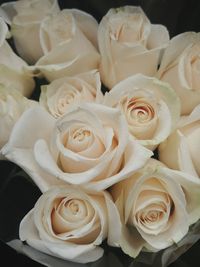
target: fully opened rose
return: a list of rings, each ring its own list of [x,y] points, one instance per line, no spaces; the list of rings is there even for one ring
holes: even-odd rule
[[[131,136],[139,141],[143,145],[153,150],[160,143],[167,138],[174,129],[179,119],[180,111],[180,105],[179,100],[172,88],[168,84],[160,82],[156,79],[139,74],[130,77],[120,82],[110,91],[105,95],[104,104],[113,107],[119,108],[126,118]]]
[[[183,172],[173,171],[152,159],[150,160],[143,170],[127,179],[115,185],[111,189],[112,195],[120,213],[122,224],[121,236],[119,244],[124,252],[132,257],[136,257],[144,247],[148,251],[157,251],[165,248],[181,240],[187,233],[190,225],[197,221],[200,217],[200,180],[195,177]]]
[[[107,188],[116,182],[124,179],[142,167],[152,154],[151,151],[148,150],[129,138],[128,129],[125,119],[118,110],[101,105],[88,103],[69,112],[58,120],[56,120],[42,108],[38,108],[30,110],[24,113],[14,128],[9,141],[4,150],[4,155],[10,160],[21,166],[32,178],[42,191],[46,191],[53,185],[66,183],[80,185],[90,189],[99,190]]]
[[[114,233],[113,223],[116,227],[120,227],[120,221],[118,212],[112,200],[107,192],[85,192],[78,187],[68,186],[65,185],[52,188],[41,196],[32,210],[25,216],[20,225],[20,239],[27,242],[31,246],[43,252],[60,258],[82,263],[94,261],[101,257],[103,253],[103,249],[98,246],[107,238],[109,245],[114,246],[119,237]]]

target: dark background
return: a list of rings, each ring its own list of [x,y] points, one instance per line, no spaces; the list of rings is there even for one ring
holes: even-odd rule
[[[13,266],[13,261],[16,266],[43,266],[16,252],[5,244],[5,242],[11,240],[18,232],[18,224],[23,217],[33,206],[40,194],[39,190],[28,180],[20,174],[11,179],[7,179],[12,176],[12,170],[19,171],[15,165],[11,163],[0,161],[0,168],[1,172],[0,179],[0,256],[0,266]],[[126,0],[70,0],[60,0],[59,3],[61,8],[77,8],[85,11],[91,14],[99,21],[108,10],[113,7],[118,7],[126,5],[140,5],[147,15],[152,23],[164,24],[168,29],[171,37],[182,32],[189,31],[200,31],[200,0],[134,0],[130,1]],[[200,250],[200,241],[199,241],[174,263],[169,266],[172,267],[199,267],[199,262],[198,257]],[[122,265],[127,266],[125,262],[120,258]],[[102,266],[108,266],[108,262],[104,263]],[[0,0],[0,4],[9,1],[4,1]],[[134,263],[130,266],[135,267]]]

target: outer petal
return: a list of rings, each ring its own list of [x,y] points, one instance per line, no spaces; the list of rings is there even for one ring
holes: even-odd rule
[[[28,66],[27,65],[25,61],[24,61],[13,52],[11,48],[5,40],[4,42],[0,48],[0,68],[1,70],[0,75],[0,79],[1,83],[5,84],[6,86],[13,87],[22,93],[22,94],[26,96],[30,96],[34,88],[35,84],[30,72],[24,69]]]
[[[189,215],[189,224],[192,224],[199,220],[200,216],[200,181],[196,176],[188,175],[187,173],[179,171],[174,171],[170,170],[170,173],[167,168],[162,168],[162,172],[168,176],[170,175],[177,182],[179,182],[182,187],[184,191],[185,197],[186,195],[187,204],[186,208]]]
[[[197,177],[199,176],[198,163],[195,151],[198,149],[198,122],[200,118],[200,105],[198,105],[189,116],[181,117],[178,125],[178,129],[171,134],[159,147],[159,157],[161,161],[165,163],[168,167],[186,172]],[[185,135],[185,131],[190,131],[188,136]],[[195,123],[196,125],[196,133],[195,130]],[[195,136],[191,134],[196,134],[196,138]]]
[[[190,87],[186,79],[186,76],[184,68],[184,58],[191,46],[199,43],[200,39],[200,34],[193,32],[187,32],[178,35],[171,39],[170,43],[168,47],[164,52],[161,64],[157,74],[157,77],[164,81],[169,82],[175,90],[180,98],[181,102],[181,114],[186,115],[190,113],[196,105],[200,104],[200,92]],[[190,101],[187,100],[190,99]]]
[[[78,26],[91,43],[98,49],[97,39],[97,35],[98,23],[94,17],[87,13],[81,10],[75,9],[71,9],[71,11],[78,25]]]
[[[22,167],[33,179],[34,181],[42,191],[44,191],[54,184],[61,183],[56,178],[49,174],[44,172],[37,164],[34,158],[33,149],[35,143],[39,137],[49,141],[49,135],[54,125],[54,119],[46,112],[40,107],[30,109],[23,113],[21,117],[15,125],[11,134],[8,144],[2,149],[2,153],[6,158]],[[34,130],[37,129],[37,132]]]
[[[14,7],[16,2],[15,1],[11,2],[5,3],[0,6],[0,16],[4,19],[6,23],[11,24],[13,17],[17,14],[15,9]]]
[[[77,245],[70,242],[69,243],[65,242],[65,244],[51,243],[44,241],[42,241],[39,237],[38,232],[34,224],[33,215],[33,211],[30,211],[24,218],[21,223],[20,226],[20,233],[19,233],[21,241],[26,241],[29,245],[36,249],[45,253],[51,255],[67,260],[83,263],[95,261],[101,257],[102,257],[103,253],[103,249],[99,247],[94,246],[93,244],[87,245]]]
[[[43,52],[40,43],[39,34],[40,22],[32,24],[30,23],[26,23],[25,25],[15,24],[11,24],[11,33],[14,39],[14,42],[17,50],[21,57],[25,60],[30,64],[34,64],[39,58],[43,56]],[[28,38],[24,38],[24,36],[28,36]],[[33,48],[33,44],[35,44],[34,49]]]
[[[47,79],[51,81],[55,79],[60,78],[66,76],[72,76],[95,69],[98,69],[99,59],[99,55],[94,47],[86,38],[81,32],[77,30],[78,31],[72,40],[58,47],[54,48],[51,52],[44,56],[37,62],[35,67],[32,67],[33,70],[40,70]],[[70,54],[66,53],[66,51],[70,51]],[[81,43],[81,48],[79,47]]]
[[[125,151],[124,159],[126,163],[124,167],[120,172],[115,175],[103,180],[95,182],[90,182],[89,184],[85,185],[86,188],[99,191],[101,190],[109,187],[116,183],[121,181],[125,179],[138,170],[142,167],[143,167],[147,160],[152,156],[152,152],[150,150],[146,149],[137,143],[137,141],[134,141],[129,143]]]
[[[186,32],[178,35],[173,38],[172,39],[169,44],[168,48],[165,51],[162,60],[161,65],[158,72],[158,76],[161,76],[166,69],[167,68],[172,64],[175,64],[179,58],[179,57],[186,47],[187,48],[191,43],[196,42],[198,42],[200,39],[200,33],[196,34],[195,32]]]
[[[1,16],[0,19],[0,47],[1,47],[6,39],[6,38],[8,34],[8,27],[2,18]]]
[[[103,191],[107,207],[108,213],[108,232],[107,243],[111,246],[119,246],[120,237],[121,233],[121,223],[119,213],[110,196],[106,191]]]

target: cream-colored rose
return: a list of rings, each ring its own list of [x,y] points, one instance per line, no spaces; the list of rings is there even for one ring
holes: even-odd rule
[[[0,84],[0,155],[1,153],[1,149],[7,142],[9,138],[12,129],[15,124],[25,110],[30,107],[35,103],[36,106],[36,102],[29,100],[24,97],[19,92],[12,88],[6,87]]]
[[[174,37],[170,42],[169,47],[165,51],[162,60],[160,68],[158,72],[158,78],[171,84],[172,87],[174,88],[181,100],[181,115],[188,115],[200,102],[200,33],[190,32],[185,32]]]
[[[11,31],[14,41],[16,48],[20,56],[26,60],[27,62],[32,64],[36,62],[43,54],[43,52],[40,40],[40,25],[44,18],[50,14],[58,13],[60,9],[58,5],[57,0],[21,0],[8,3],[4,3],[1,7],[0,13],[4,18],[11,26]]]
[[[195,177],[180,171],[176,171],[169,169],[152,159],[150,159],[148,164],[141,171],[129,178],[113,186],[111,190],[116,205],[120,213],[122,224],[121,238],[119,243],[123,251],[132,257],[136,257],[142,249],[154,252],[168,247],[178,242],[187,234],[190,225],[196,222],[200,217],[200,180]]]
[[[7,26],[1,17],[0,18],[0,83],[8,87],[14,88],[19,91],[25,96],[30,96],[34,88],[35,84],[30,72],[24,69],[28,66],[27,65],[25,61],[24,61],[19,57],[15,54],[9,45],[6,40],[6,37],[9,35]]]
[[[52,185],[69,183],[70,184],[82,185],[83,187],[99,191],[109,187],[113,184],[124,179],[142,167],[151,156],[152,152],[140,145],[135,141],[129,139],[128,128],[125,119],[117,109],[110,108],[103,105],[90,103],[86,103],[81,106],[75,108],[57,120],[50,115],[45,109],[39,108],[32,109],[24,113],[13,129],[9,142],[3,151],[6,157],[20,166],[29,174],[42,191],[48,190]]]
[[[45,18],[42,22],[40,26],[40,41],[44,52],[44,56],[37,61],[36,65],[31,68],[36,70],[35,71],[39,70],[49,81],[66,76],[72,76],[95,69],[98,69],[99,61],[100,56],[96,48],[92,43],[92,41],[95,42],[94,29],[92,35],[88,37],[79,25],[77,18],[79,13],[69,10],[63,10],[57,14],[53,14]],[[83,25],[87,26],[90,22],[83,24]]]
[[[20,232],[19,230],[20,239],[27,242],[31,246],[38,250],[53,256],[76,262],[85,263],[95,261],[103,255],[103,249],[99,246],[106,237],[109,245],[114,246],[120,237],[114,234],[114,228],[120,228],[120,221],[119,214],[115,206],[107,192],[84,192],[81,188],[66,185],[62,187],[57,186],[48,191],[41,196],[32,210],[25,216],[20,225]]]
[[[62,116],[74,106],[79,105],[84,102],[92,102],[101,103],[103,100],[103,95],[101,91],[101,86],[100,77],[99,73],[95,70],[89,72],[80,74],[76,76],[72,77],[66,77],[55,80],[48,85],[42,86],[41,88],[40,103],[50,114],[56,118],[58,118]]]
[[[156,73],[161,52],[167,45],[169,41],[169,35],[167,30],[163,25],[152,25],[140,7],[129,6],[118,8],[114,8],[109,10],[100,23],[98,33],[98,39],[101,58],[100,72],[103,83],[110,89],[118,82],[136,73],[141,73],[145,75],[152,76]]]
[[[181,117],[181,119],[178,125],[177,130],[172,133],[167,139],[166,141],[162,143],[159,147],[159,159],[171,168],[183,171],[196,176],[200,177],[200,160],[199,156],[200,146],[200,105],[198,105],[192,112],[190,115]]]
[[[126,79],[114,86],[112,90],[105,94],[104,101],[105,105],[119,108],[126,118],[131,136],[136,139],[143,145],[153,150],[156,146],[167,138],[174,129],[179,119],[180,111],[180,105],[179,100],[172,88],[167,84],[161,82],[155,78],[151,78],[140,74],[137,74]]]

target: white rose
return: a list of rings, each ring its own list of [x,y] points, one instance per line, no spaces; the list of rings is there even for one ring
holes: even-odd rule
[[[104,104],[113,107],[119,108],[126,118],[130,134],[142,144],[153,150],[156,146],[167,138],[175,127],[179,119],[180,111],[180,105],[179,100],[172,88],[167,84],[161,82],[155,78],[152,78],[138,74],[137,75],[131,76],[115,85],[112,90],[105,94],[104,100]]]
[[[98,69],[99,61],[100,57],[97,50],[91,41],[93,37],[93,42],[95,42],[94,30],[90,41],[82,30],[76,18],[78,17],[78,11],[74,14],[73,10],[63,10],[57,14],[53,14],[45,18],[42,22],[40,26],[40,39],[42,47],[44,52],[44,56],[39,59],[36,64],[32,69],[41,71],[44,76],[50,81],[61,77],[68,76],[73,76],[77,74],[89,71],[94,69]],[[88,25],[90,21],[88,23],[83,25]]]
[[[161,25],[152,25],[140,7],[128,6],[118,8],[110,9],[106,15],[105,15],[100,23],[98,33],[98,39],[101,56],[101,61],[100,72],[103,83],[110,89],[118,82],[136,73],[142,73],[149,76],[152,76],[156,73],[159,62],[160,54],[163,48],[167,46],[169,39],[169,35],[167,29]]]
[[[172,133],[167,139],[166,141],[162,143],[159,147],[159,159],[167,165],[168,167],[179,170],[184,171],[195,176],[200,177],[200,160],[199,156],[200,144],[200,105],[198,105],[192,112],[190,115],[181,117],[181,119],[178,125],[177,130]]]
[[[185,32],[174,37],[170,42],[169,47],[165,51],[162,60],[160,68],[158,72],[158,77],[162,80],[170,83],[177,93],[181,100],[181,113],[184,115],[188,115],[193,109],[196,105],[200,104],[200,41],[200,33],[190,32]]]
[[[31,246],[38,250],[48,254],[54,256],[67,260],[83,263],[94,261],[101,257],[103,254],[103,249],[99,246],[106,237],[109,245],[113,246],[118,240],[119,236],[113,234],[115,228],[120,228],[120,220],[118,212],[108,193],[106,192],[85,192],[79,188],[71,186],[64,186],[62,187],[55,187],[45,193],[40,197],[35,206],[24,218],[20,225],[20,239],[27,242]]]
[[[48,112],[56,118],[59,118],[72,108],[73,106],[81,104],[83,102],[94,102],[99,103],[103,101],[103,95],[101,91],[101,87],[100,76],[98,72],[96,70],[85,73],[83,73],[73,77],[66,77],[55,80],[49,84],[41,87],[40,104],[45,107]]]
[[[35,84],[30,72],[24,69],[28,66],[27,65],[25,61],[24,61],[19,57],[15,54],[9,45],[6,40],[6,38],[8,35],[8,28],[7,26],[1,17],[0,18],[0,83],[3,84],[8,87],[14,88],[21,92],[24,96],[30,96],[34,88]]]
[[[196,222],[200,217],[200,180],[186,173],[169,169],[152,159],[150,159],[148,165],[141,171],[129,178],[113,186],[111,190],[114,199],[120,213],[122,224],[122,228],[120,241],[120,245],[123,251],[132,257],[136,257],[142,249],[154,252],[168,247],[178,242],[187,234],[190,225]]]
[[[142,146],[135,141],[129,139],[127,124],[124,118],[117,109],[110,108],[102,105],[90,103],[87,103],[67,113],[58,120],[54,119],[48,112],[41,108],[35,108],[24,113],[13,129],[9,142],[4,148],[3,152],[6,157],[20,166],[29,174],[42,191],[48,190],[53,185],[67,183],[81,185],[87,188],[100,191],[125,178],[141,168],[153,153]]]
[[[9,138],[12,129],[15,124],[25,110],[30,107],[36,102],[29,100],[24,97],[19,92],[12,88],[6,87],[0,84],[0,155],[1,153],[1,149],[7,142]]]
[[[18,52],[20,56],[30,63],[35,63],[43,54],[43,52],[40,41],[40,25],[43,19],[50,14],[57,13],[60,11],[57,0],[21,0],[8,3],[4,3],[1,7],[0,13],[4,18],[11,26],[11,30],[15,45]]]

